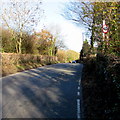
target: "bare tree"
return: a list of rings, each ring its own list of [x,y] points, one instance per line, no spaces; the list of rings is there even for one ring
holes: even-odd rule
[[[16,41],[16,51],[17,53],[21,53],[22,40],[23,36],[23,32],[25,31],[30,32],[34,32],[34,30],[37,25],[40,21],[43,15],[43,9],[42,11],[41,6],[42,2],[38,0],[34,1],[34,2],[30,0],[29,1],[27,0],[10,0],[10,2],[6,3],[7,2],[3,2],[3,6],[2,19],[3,25],[8,27],[12,32],[13,33],[13,37],[15,37]],[[18,34],[16,35],[15,33],[17,32]]]
[[[64,13],[62,14],[66,19],[74,21],[76,24],[82,24],[89,28],[93,27],[92,26],[93,14],[93,9],[92,9],[93,7],[91,3],[89,2],[85,2],[87,3],[83,2],[79,1],[81,0],[74,1],[76,0],[72,0],[72,1],[66,4],[65,6]]]
[[[53,26],[49,26],[47,29],[48,31],[52,33],[55,39],[55,45],[57,49],[67,49],[67,47],[64,42],[63,40],[64,36],[61,32],[61,29],[59,25],[51,25]]]
[[[80,2],[80,0],[73,0],[75,1],[68,3],[65,9],[64,16],[64,17],[75,22],[80,25],[81,24],[82,24],[86,25],[88,29],[91,33],[91,53],[95,40],[102,51],[103,49],[105,53],[110,47],[111,46],[117,46],[118,44],[117,40],[118,41],[119,40],[118,35],[119,17],[119,2]],[[103,23],[103,19],[105,22],[109,27],[109,29],[105,36],[104,38],[102,30]],[[112,50],[117,52],[118,51],[113,48],[110,48],[115,50]]]
[[[91,33],[91,47],[93,47],[94,38],[94,34],[93,30],[94,32],[95,22],[95,15],[94,17],[95,13],[94,6],[91,2],[82,2],[79,0],[72,0],[72,2],[68,2],[70,3],[66,4],[65,9],[63,14],[62,14],[66,19],[71,20],[77,24],[78,25],[85,25]]]

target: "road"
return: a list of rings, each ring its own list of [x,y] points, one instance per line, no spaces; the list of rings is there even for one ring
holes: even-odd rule
[[[50,65],[29,70],[5,77],[2,80],[2,114],[3,118],[73,118],[79,118],[80,111],[79,107],[80,107],[78,98],[80,93],[78,92],[79,90],[80,79],[81,77],[82,64],[76,63],[77,64],[71,63],[64,63],[62,64],[58,64]]]

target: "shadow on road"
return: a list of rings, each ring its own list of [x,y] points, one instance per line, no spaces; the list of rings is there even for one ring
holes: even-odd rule
[[[19,74],[3,78],[3,118],[76,118],[76,104],[77,82],[80,76],[80,64],[55,64],[57,65],[52,65],[39,68],[19,73]]]

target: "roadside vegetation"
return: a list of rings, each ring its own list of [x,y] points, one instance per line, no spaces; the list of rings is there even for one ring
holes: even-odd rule
[[[64,15],[66,19],[72,20],[77,24],[83,24],[87,27],[87,32],[85,34],[89,35],[89,39],[87,40],[86,38],[83,42],[83,45],[80,56],[81,63],[83,63],[84,64],[82,81],[83,102],[82,100],[83,106],[82,104],[83,107],[81,111],[82,113],[82,118],[85,120],[116,120],[120,119],[120,103],[119,105],[120,97],[120,44],[120,24],[119,20],[120,16],[120,2],[70,2],[70,3],[66,5],[66,7],[65,11],[63,15]],[[103,25],[107,24],[107,32],[103,33]]]
[[[59,61],[63,63],[67,63],[70,62],[70,63],[74,60],[78,60],[79,58],[79,53],[72,50],[58,50],[57,54],[58,60]]]
[[[41,30],[41,32],[35,33],[34,33],[31,35],[27,33],[23,33],[21,49],[21,53],[18,53],[16,49],[16,39],[18,38],[12,38],[14,37],[9,29],[2,28],[2,47],[1,51],[2,65],[2,76],[4,76],[18,72],[30,69],[39,67],[44,65],[48,65],[58,63],[63,63],[71,61],[79,58],[79,53],[76,52],[72,50],[67,50],[65,47],[64,43],[51,33],[49,31],[45,30]],[[17,31],[16,34],[18,34]]]
[[[83,73],[82,83],[83,101],[83,108],[84,118],[89,119],[100,119],[107,120],[112,119],[112,120],[116,119],[120,119],[119,114],[120,104],[119,106],[120,96],[120,73],[119,75],[120,67],[120,59],[118,56],[108,55],[98,54],[97,57],[91,58],[85,58],[83,61],[84,66]]]
[[[39,67],[45,65],[53,64],[58,63],[63,63],[78,59],[79,55],[79,53],[74,52],[76,51],[68,50],[67,48],[64,44],[64,43],[60,34],[59,35],[60,31],[56,30],[59,28],[54,28],[54,26],[51,26],[53,30],[49,29],[49,31],[46,26],[45,29],[40,29],[37,33],[35,29],[44,17],[44,10],[41,6],[42,2],[38,0],[32,4],[31,5],[31,1],[25,0],[21,0],[21,2],[13,0],[10,0],[8,5],[7,2],[3,2],[3,7],[1,20],[2,22],[2,26],[0,26],[2,30],[2,41],[0,50],[1,54],[2,62],[2,76],[4,76],[15,73],[17,72],[26,70]]]
[[[46,65],[54,64],[58,63],[57,56],[40,55],[24,54],[8,53],[7,53],[3,53],[1,54],[2,56],[2,76],[7,76],[7,75],[19,72],[26,70],[27,70],[39,67]]]
[[[67,63],[75,59],[78,59],[79,57],[79,53],[76,52],[71,50],[59,50],[55,56],[46,55],[42,55],[38,54],[37,55],[33,54],[26,54],[10,53],[1,53],[2,62],[1,66],[2,70],[2,76],[6,76],[12,74],[26,70],[27,70],[39,67],[46,65],[49,65],[59,63]],[[70,54],[72,55],[69,55]]]

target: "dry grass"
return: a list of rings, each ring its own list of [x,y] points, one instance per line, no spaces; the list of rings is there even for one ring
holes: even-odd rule
[[[48,56],[38,55],[24,54],[8,53],[1,53],[2,63],[2,76],[7,76],[7,75],[22,71],[30,69],[39,67],[45,65],[57,63],[57,57],[53,56]]]

